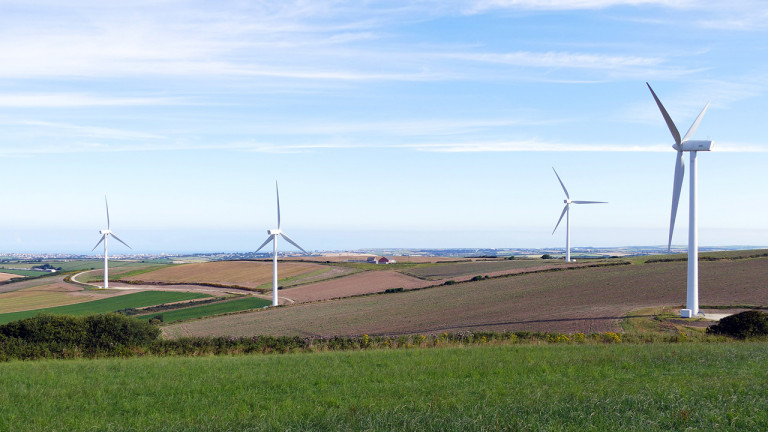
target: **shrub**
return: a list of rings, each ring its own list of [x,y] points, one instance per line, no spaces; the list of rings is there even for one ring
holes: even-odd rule
[[[119,314],[94,315],[79,317],[42,314],[34,317],[13,322],[0,326],[0,335],[8,339],[15,339],[22,343],[27,344],[37,345],[46,349],[60,350],[64,347],[77,347],[87,350],[97,350],[111,348],[118,346],[135,346],[147,344],[157,339],[161,331],[148,323]]]
[[[714,334],[720,334],[727,335],[743,339],[752,336],[757,336],[768,335],[768,314],[753,310],[743,312],[723,318],[716,324],[707,328],[707,333]]]
[[[549,254],[543,254],[541,257],[541,259],[552,259],[552,256]]]

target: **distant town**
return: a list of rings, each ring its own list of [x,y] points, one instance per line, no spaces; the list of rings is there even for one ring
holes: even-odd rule
[[[399,248],[372,248],[366,249],[324,251],[312,251],[309,256],[413,256],[436,257],[495,257],[499,258],[518,257],[539,257],[546,254],[558,258],[566,252],[561,248],[443,248],[439,249]],[[115,259],[130,260],[151,260],[166,259],[171,261],[192,259],[203,261],[270,259],[272,253],[234,252],[202,252],[185,254],[124,254],[111,256]],[[572,248],[571,252],[574,258],[597,258],[663,254],[667,254],[667,248],[663,246],[630,246],[626,247],[588,247]],[[0,253],[0,263],[4,260],[25,261],[97,259],[98,255],[88,254],[44,253]],[[710,252],[715,251],[754,249],[765,248],[765,246],[755,246],[733,245],[735,246],[699,247],[700,251]],[[297,251],[279,252],[281,257],[299,257],[307,255]],[[686,253],[686,248],[673,246],[670,253]]]

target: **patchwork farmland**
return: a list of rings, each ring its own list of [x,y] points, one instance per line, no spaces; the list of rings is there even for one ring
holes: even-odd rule
[[[685,261],[647,263],[638,262],[631,264],[602,267],[566,268],[559,266],[533,272],[447,285],[438,285],[384,295],[373,295],[304,304],[169,326],[163,330],[170,337],[189,335],[234,335],[273,334],[278,335],[391,334],[472,330],[516,330],[576,332],[619,331],[619,321],[634,310],[662,306],[682,306],[685,300]],[[705,261],[701,263],[701,304],[705,306],[768,305],[768,258]],[[292,290],[288,289],[281,294],[288,296]]]
[[[259,334],[313,336],[378,334],[397,334],[470,330],[590,332],[619,330],[620,320],[634,311],[651,307],[680,307],[685,301],[685,256],[674,255],[630,259],[592,260],[568,263],[557,260],[524,259],[512,260],[419,260],[398,265],[373,266],[359,263],[286,260],[280,262],[280,302],[284,307],[262,310],[265,301],[240,301],[227,305],[193,306],[202,309],[169,312],[163,331],[168,337],[195,336],[249,336]],[[109,285],[115,290],[99,291],[68,283],[60,276],[0,285],[0,313],[20,312],[87,302],[130,292],[151,291],[185,291],[217,296],[255,295],[266,301],[271,293],[272,262],[268,261],[223,261],[175,265],[151,263],[120,263],[110,274],[117,282]],[[705,306],[768,306],[768,259],[760,250],[709,254],[704,254],[701,266],[701,304]],[[79,276],[80,281],[99,281],[100,270],[93,270]]]

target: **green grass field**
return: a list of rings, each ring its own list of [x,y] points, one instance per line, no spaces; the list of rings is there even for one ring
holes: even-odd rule
[[[106,313],[128,308],[138,308],[166,303],[210,297],[206,294],[182,292],[150,291],[140,292],[69,305],[10,313],[0,314],[0,324],[2,324],[34,316],[41,313],[45,313],[65,315],[84,315]]]
[[[54,273],[49,272],[33,270],[24,270],[10,269],[0,268],[0,272],[9,274],[13,274],[26,277],[34,277],[47,275],[51,275]]]
[[[136,317],[139,319],[148,320],[162,314],[164,324],[167,323],[229,313],[260,308],[271,305],[271,300],[254,297],[246,297],[232,300],[168,311],[148,314]]]
[[[768,430],[768,368],[768,343],[760,343],[613,345],[484,346],[382,351],[325,352],[308,354],[17,362],[0,364],[0,430],[48,431],[127,430],[193,431],[317,430],[412,430],[437,431],[504,430],[539,431]]]

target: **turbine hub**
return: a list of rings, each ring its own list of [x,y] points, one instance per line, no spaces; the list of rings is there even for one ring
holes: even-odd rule
[[[277,235],[281,234],[282,231],[278,228],[279,229],[272,229],[268,230],[268,234],[271,235]]]
[[[108,234],[112,233],[111,232],[110,230],[100,230],[99,233],[103,235]]]
[[[568,204],[572,203],[572,200],[568,199],[565,199],[564,202],[566,204]]]

